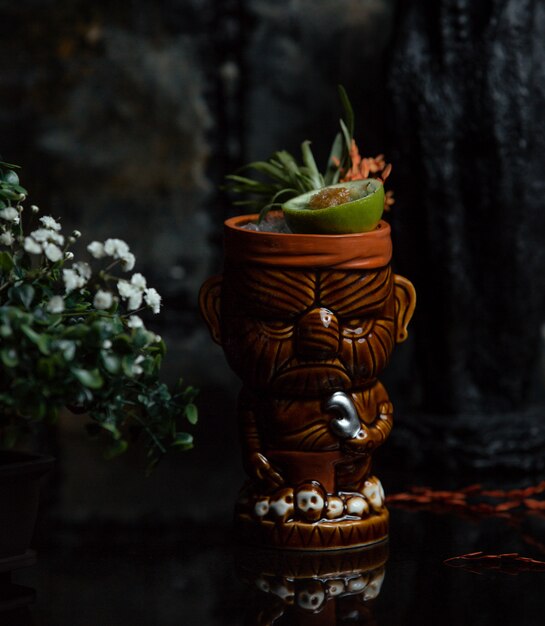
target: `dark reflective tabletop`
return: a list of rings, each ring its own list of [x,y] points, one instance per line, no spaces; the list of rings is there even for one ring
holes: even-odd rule
[[[12,572],[12,583],[4,573],[2,581],[0,624],[28,624],[54,626],[172,625],[197,626],[240,624],[263,625],[404,624],[542,625],[545,613],[545,572],[537,566],[513,566],[513,560],[473,562],[459,568],[445,563],[445,559],[479,551],[488,554],[517,554],[539,561],[544,561],[545,523],[542,515],[526,515],[514,524],[509,517],[468,517],[455,512],[438,512],[404,509],[391,505],[390,542],[356,552],[297,555],[236,547],[230,526],[181,525],[176,528],[73,527],[56,529],[39,550],[37,564]]]

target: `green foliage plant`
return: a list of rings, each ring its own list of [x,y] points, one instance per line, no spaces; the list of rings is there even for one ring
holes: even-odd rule
[[[103,434],[106,441],[105,456],[112,457],[124,452],[130,443],[140,439],[146,445],[149,469],[153,467],[169,448],[187,449],[192,447],[192,435],[185,430],[188,424],[197,423],[196,389],[180,383],[172,392],[158,377],[165,350],[163,339],[146,328],[138,313],[146,309],[158,314],[162,299],[140,273],[126,274],[134,268],[135,258],[127,244],[118,238],[92,242],[87,247],[91,261],[76,261],[70,248],[82,236],[78,230],[66,238],[59,222],[49,215],[40,216],[39,207],[24,208],[27,192],[20,184],[15,165],[0,162],[0,447],[11,447],[31,432],[37,423],[55,423],[63,407],[89,416],[88,430],[91,435]]]
[[[311,147],[311,141],[305,140],[301,145],[301,162],[285,150],[275,152],[265,161],[255,161],[244,166],[235,174],[226,175],[225,189],[237,198],[232,202],[236,206],[243,206],[249,211],[259,213],[259,223],[263,220],[271,209],[280,209],[288,201],[307,193],[335,185],[340,182],[366,179],[370,176],[385,181],[391,170],[391,165],[386,164],[382,155],[364,158],[360,156],[354,137],[354,111],[344,87],[338,85],[338,91],[343,111],[343,117],[339,120],[340,128],[333,141],[325,168],[322,174],[318,169]],[[392,193],[388,192],[385,199],[385,211],[393,202]]]

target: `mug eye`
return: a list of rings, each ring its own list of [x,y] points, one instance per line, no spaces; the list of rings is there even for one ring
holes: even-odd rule
[[[372,328],[374,323],[374,319],[369,317],[364,318],[354,318],[344,321],[342,325],[343,332],[346,336],[353,337],[359,337],[365,335],[370,332]]]
[[[280,330],[287,326],[286,322],[285,322],[281,320],[265,320],[264,322],[266,326],[267,326],[273,330]]]
[[[346,324],[345,324],[348,328],[355,329],[361,326],[362,324],[362,320],[358,318],[353,318],[355,319],[348,320]]]
[[[261,321],[261,326],[264,332],[270,336],[277,338],[285,338],[291,336],[293,330],[293,326],[290,322],[286,320],[281,320],[265,319]]]

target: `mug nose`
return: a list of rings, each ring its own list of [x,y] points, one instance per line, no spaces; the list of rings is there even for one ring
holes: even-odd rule
[[[296,351],[298,355],[305,358],[318,359],[325,359],[333,357],[338,353],[339,347],[339,327],[337,318],[331,311],[325,308],[314,308],[308,312],[299,320],[296,330]]]

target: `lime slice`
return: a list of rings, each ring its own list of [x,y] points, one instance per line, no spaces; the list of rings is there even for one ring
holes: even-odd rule
[[[287,224],[292,232],[296,233],[317,234],[339,234],[365,232],[373,230],[380,220],[384,209],[384,190],[382,182],[377,179],[372,178],[341,183],[306,193],[291,199],[283,204],[282,208]],[[342,201],[334,206],[322,206],[326,203]]]

